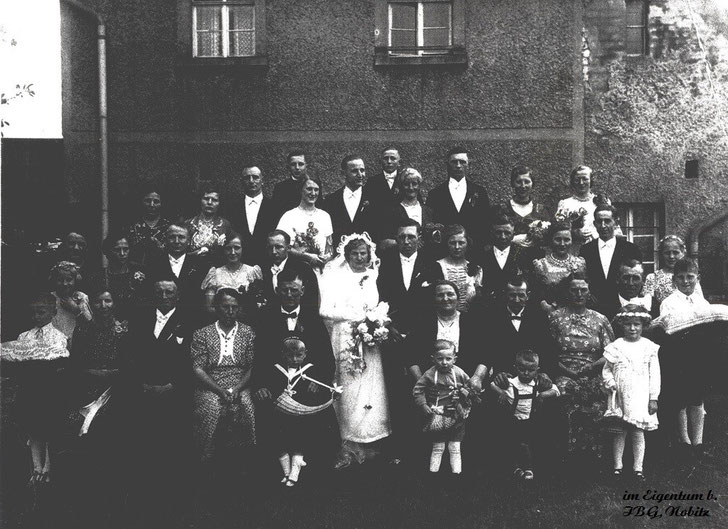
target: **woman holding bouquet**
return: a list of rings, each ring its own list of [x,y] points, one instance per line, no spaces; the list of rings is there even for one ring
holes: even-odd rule
[[[284,213],[279,222],[277,228],[286,232],[291,238],[291,252],[304,258],[314,269],[321,270],[332,255],[332,241],[333,229],[330,214],[316,207],[316,202],[321,193],[322,186],[320,180],[315,177],[307,176],[301,183],[301,201],[297,207]]]
[[[543,204],[533,201],[533,194],[534,181],[531,168],[521,165],[517,165],[512,168],[510,176],[510,184],[513,190],[513,195],[504,205],[504,212],[514,221],[514,243],[519,244],[525,241],[528,234],[530,225],[534,222],[539,220],[544,221],[549,219]]]
[[[218,214],[221,202],[221,196],[219,191],[215,186],[209,185],[202,190],[200,201],[200,214],[185,221],[189,231],[190,237],[189,252],[201,256],[211,264],[219,264],[220,260],[219,252],[232,230],[231,222]]]
[[[572,192],[571,196],[563,199],[558,203],[556,216],[569,220],[578,228],[576,245],[580,246],[598,237],[594,223],[594,215],[597,204],[594,202],[595,194],[591,192],[592,176],[592,169],[586,166],[581,165],[574,168],[570,174],[570,185]],[[575,251],[578,255],[578,246]]]
[[[343,387],[342,397],[334,404],[343,444],[337,468],[347,467],[354,461],[361,463],[375,456],[380,451],[377,442],[389,436],[391,432],[389,409],[382,362],[380,343],[387,339],[387,307],[379,304],[379,295],[377,287],[378,263],[375,252],[376,246],[367,233],[344,236],[337,250],[337,257],[326,268],[321,279],[321,306],[320,311],[329,332],[337,365],[335,382]]]

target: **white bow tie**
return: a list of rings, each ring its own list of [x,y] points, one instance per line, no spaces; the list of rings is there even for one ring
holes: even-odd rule
[[[400,254],[401,260],[408,263],[412,262],[416,259],[415,256],[405,257],[404,255]]]
[[[281,272],[282,268],[281,266],[277,265],[272,265],[271,268],[271,272],[275,275],[276,275]]]

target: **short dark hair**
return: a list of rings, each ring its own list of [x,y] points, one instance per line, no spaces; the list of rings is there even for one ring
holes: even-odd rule
[[[683,258],[676,261],[673,270],[673,276],[679,273],[691,272],[694,273],[699,274],[699,269],[698,265],[696,261],[690,258]]]
[[[242,166],[241,171],[241,175],[246,169],[257,168],[260,172],[262,177],[263,171],[260,166],[251,162],[249,162]]]
[[[118,231],[109,234],[102,243],[102,253],[108,257],[111,253],[116,243],[120,240],[125,239],[129,242],[128,234]]]
[[[458,286],[452,281],[444,279],[439,279],[435,281],[434,281],[432,290],[433,294],[438,286],[442,286],[444,285],[452,287],[458,298],[459,298],[460,295]]]
[[[632,259],[625,259],[621,261],[619,265],[619,269],[623,268],[633,268],[638,266],[643,267],[643,271],[644,273],[644,269],[642,261],[638,259],[630,258]]]
[[[573,185],[575,176],[581,172],[588,172],[591,182],[592,180],[592,176],[593,172],[591,168],[587,166],[583,165],[578,165],[571,171],[569,176],[570,180],[570,184]]]
[[[399,221],[396,228],[415,227],[417,228],[418,235],[421,231],[421,226],[419,222],[415,220],[410,218],[406,218]]]
[[[527,277],[523,273],[518,273],[510,276],[507,280],[507,286],[521,287],[523,285],[529,286]]]
[[[467,149],[461,146],[454,146],[448,150],[446,156],[448,160],[452,155],[457,154],[464,154],[468,155],[469,153]]]
[[[319,198],[323,192],[323,186],[321,181],[318,176],[313,176],[308,174],[304,177],[300,179],[299,192],[302,193],[305,186],[308,181],[312,181],[319,186]]]
[[[363,160],[362,156],[358,154],[350,154],[345,156],[342,160],[341,165],[341,169],[342,171],[346,171],[348,163],[355,160]]]
[[[243,245],[243,238],[240,233],[234,232],[230,232],[228,236],[226,237],[225,242],[222,246],[223,248],[229,244],[231,240],[238,239],[240,242],[242,247]]]
[[[154,183],[148,183],[141,186],[139,190],[139,199],[141,200],[148,195],[152,193],[155,193],[159,195],[162,200],[162,194],[158,185]]]
[[[515,355],[515,360],[525,362],[539,364],[539,355],[534,351],[530,349],[524,349],[516,352]]]
[[[184,223],[173,223],[168,226],[166,231],[165,232],[165,236],[167,235],[172,228],[182,229],[186,231],[189,238],[190,234],[190,231],[188,226]]]
[[[219,305],[224,297],[231,297],[240,303],[240,294],[237,290],[230,288],[221,288],[215,293],[214,300],[214,304],[215,306]]]
[[[286,245],[290,245],[291,241],[291,238],[289,234],[283,230],[277,229],[275,229],[267,234],[267,238],[269,238],[277,236],[281,236],[285,239]]]
[[[618,219],[617,211],[615,207],[608,203],[602,203],[596,206],[594,215],[596,219],[596,214],[603,211],[607,211],[611,213],[613,220],[617,221]]]
[[[278,274],[277,278],[278,284],[285,282],[290,282],[298,280],[303,283],[301,276],[297,270],[290,267],[283,270]]]
[[[36,304],[41,304],[56,307],[56,297],[52,293],[45,291],[34,293],[29,299],[29,305]]]
[[[510,176],[510,182],[512,186],[517,177],[523,175],[528,175],[531,179],[533,183],[532,170],[528,167],[524,165],[516,165],[511,169]]]
[[[512,217],[503,213],[497,210],[491,218],[491,228],[494,226],[504,225],[508,224],[515,227],[515,223]]]
[[[401,155],[401,154],[398,148],[392,146],[388,146],[382,150],[380,154],[383,155],[385,152],[390,151],[395,151],[399,154]]]
[[[217,183],[208,181],[203,183],[200,187],[199,198],[203,198],[206,194],[217,193],[222,201],[222,194],[220,190],[220,185]]]
[[[294,149],[288,153],[286,160],[289,161],[293,157],[299,156],[303,156],[305,159],[307,156],[306,152],[301,149]]]

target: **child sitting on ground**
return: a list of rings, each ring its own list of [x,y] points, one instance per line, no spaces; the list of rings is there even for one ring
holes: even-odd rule
[[[464,434],[464,423],[469,414],[472,403],[477,399],[477,395],[467,386],[470,378],[462,369],[455,365],[457,357],[454,344],[447,340],[436,340],[433,353],[431,357],[434,365],[421,376],[414,387],[413,394],[416,404],[426,417],[426,423],[424,429],[432,439],[432,449],[430,461],[430,472],[435,473],[439,471],[446,444],[449,453],[451,472],[459,475],[462,471],[462,463],[460,447]]]
[[[647,309],[639,305],[629,304],[623,307],[613,320],[613,325],[621,327],[624,336],[605,346],[604,355],[606,361],[602,373],[605,390],[610,391],[608,407],[604,417],[615,417],[619,422],[611,429],[614,433],[613,449],[614,461],[614,477],[621,477],[623,464],[622,459],[626,443],[627,432],[629,432],[633,451],[633,468],[636,479],[644,482],[643,464],[645,449],[644,431],[656,430],[658,423],[657,417],[658,399],[660,391],[660,370],[657,344],[641,336],[644,328],[649,325],[651,318]]]
[[[41,293],[32,298],[30,305],[34,328],[19,335],[18,341],[2,344],[1,360],[17,363],[19,383],[17,406],[20,425],[28,436],[33,468],[29,485],[34,486],[51,482],[51,453],[48,441],[58,434],[63,417],[62,400],[58,396],[64,392],[59,391],[61,372],[68,359],[67,338],[64,334],[53,326],[52,321],[57,312],[55,295],[49,293]]]
[[[534,400],[541,401],[546,398],[557,397],[561,394],[557,387],[547,378],[542,378],[537,386],[536,377],[539,367],[539,355],[530,350],[516,352],[515,363],[515,377],[508,378],[508,385],[507,389],[501,389],[495,382],[491,383],[491,390],[498,394],[498,403],[509,408],[508,434],[516,453],[516,467],[514,473],[515,478],[530,481],[534,479],[533,462],[531,447],[535,439],[532,415],[534,404]]]

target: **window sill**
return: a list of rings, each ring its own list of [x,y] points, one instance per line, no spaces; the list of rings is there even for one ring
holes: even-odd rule
[[[467,54],[464,48],[452,48],[439,53],[420,55],[394,55],[389,52],[393,51],[387,47],[375,47],[374,65],[383,67],[396,66],[467,66],[468,61]]]
[[[219,69],[256,68],[268,68],[268,58],[264,55],[258,56],[242,57],[229,57],[225,58],[219,57],[186,57],[180,61],[180,66],[185,69],[202,71],[212,69]]]

